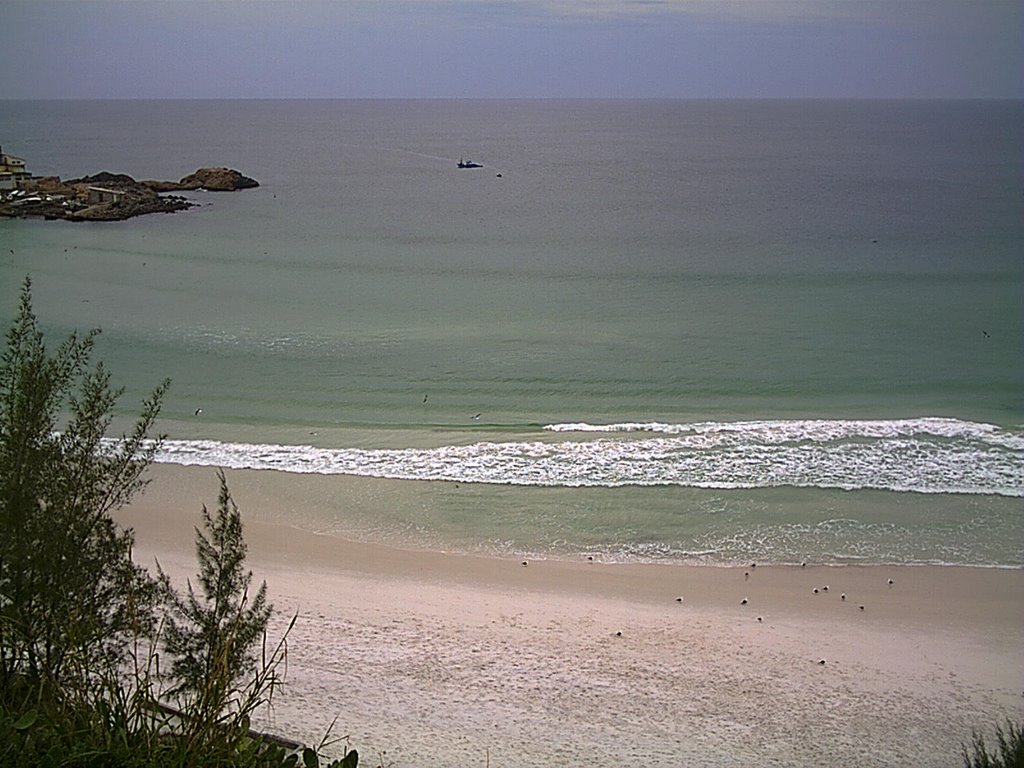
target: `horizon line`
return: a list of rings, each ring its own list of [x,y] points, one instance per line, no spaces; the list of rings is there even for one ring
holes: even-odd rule
[[[0,102],[97,101],[435,101],[609,101],[636,102],[703,101],[930,101],[1024,101],[1024,95],[1004,96],[861,96],[835,95],[831,96],[589,96],[490,96],[483,97],[449,96],[207,96],[139,96],[123,97],[107,96],[85,97],[71,96],[49,97],[14,97],[0,96]]]

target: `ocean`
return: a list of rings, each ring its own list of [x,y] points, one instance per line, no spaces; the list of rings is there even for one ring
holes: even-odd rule
[[[173,379],[159,426],[168,437],[160,462],[380,479],[380,498],[347,499],[342,492],[275,513],[290,525],[352,537],[462,552],[722,564],[748,561],[1024,566],[1024,103],[1017,101],[12,101],[0,102],[0,144],[37,174],[70,177],[106,170],[144,178],[177,179],[203,166],[230,166],[261,181],[260,188],[236,193],[194,192],[195,209],[106,224],[0,220],[0,320],[10,322],[24,276],[32,275],[35,310],[53,342],[73,329],[102,328],[96,354],[125,388],[112,438],[127,427],[143,396],[165,377]],[[484,167],[459,170],[460,158]]]

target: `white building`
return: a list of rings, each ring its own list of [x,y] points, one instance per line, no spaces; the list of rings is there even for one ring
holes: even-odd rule
[[[33,177],[26,169],[24,159],[5,153],[0,149],[0,190],[10,190],[18,188],[26,181]]]

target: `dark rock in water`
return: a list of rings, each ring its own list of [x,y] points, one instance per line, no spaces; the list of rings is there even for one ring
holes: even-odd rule
[[[197,189],[202,188],[212,191],[230,191],[258,187],[259,183],[255,180],[242,174],[237,170],[222,167],[218,168],[202,168],[180,180],[179,189]]]

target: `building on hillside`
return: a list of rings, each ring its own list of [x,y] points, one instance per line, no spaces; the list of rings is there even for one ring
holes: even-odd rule
[[[0,146],[0,190],[11,190],[20,188],[33,177],[26,169],[26,165],[24,159],[5,153]]]
[[[108,203],[118,204],[124,196],[123,191],[115,190],[97,186],[89,186],[87,201],[89,205],[94,205]]]

